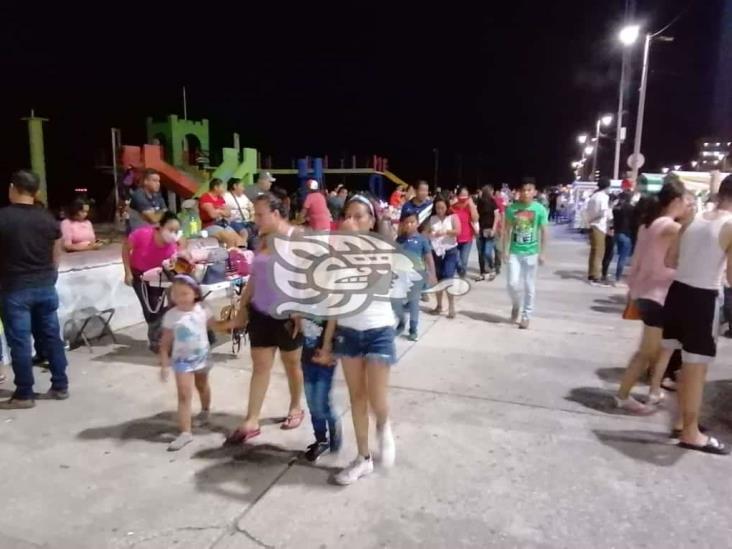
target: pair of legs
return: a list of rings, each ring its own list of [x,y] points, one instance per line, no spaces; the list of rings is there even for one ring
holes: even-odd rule
[[[246,239],[245,239],[231,227],[224,227],[214,224],[205,228],[209,236],[215,238],[219,243],[228,248],[244,246],[246,243]]]
[[[471,240],[463,243],[458,243],[457,247],[459,255],[458,272],[459,276],[462,277],[466,276],[470,254],[472,247],[472,238]]]
[[[199,396],[202,412],[207,412],[210,410],[211,396],[211,391],[209,383],[209,369],[193,372],[183,372],[175,374],[178,399],[178,407],[177,411],[178,419],[178,425],[181,433],[191,433],[192,429],[192,401],[194,385]]]
[[[617,282],[621,281],[625,267],[632,253],[632,249],[633,245],[630,236],[624,233],[617,233],[614,238],[614,242],[617,253],[617,262],[615,276],[616,283]]]
[[[615,244],[614,237],[606,233],[605,238],[605,242],[604,253],[602,259],[602,279],[607,281],[610,267],[612,260],[614,256]]]
[[[536,278],[538,270],[538,254],[526,255],[522,255],[510,254],[508,262],[508,289],[512,302],[512,310],[514,314],[518,314],[521,320],[528,320],[531,316],[534,307],[536,283]]]
[[[259,429],[260,417],[265,396],[269,385],[277,347],[251,347],[251,353],[253,368],[249,391],[249,397],[247,415],[242,425],[244,431],[253,431]],[[303,374],[300,364],[301,348],[291,351],[280,351],[280,356],[284,365],[289,385],[290,399],[288,418],[302,413],[301,401],[303,389]]]
[[[621,380],[621,384],[617,395],[619,399],[624,400],[628,399],[631,391],[643,373],[647,371],[650,365],[654,365],[650,387],[650,395],[659,395],[661,391],[661,383],[669,357],[661,357],[661,348],[662,328],[654,327],[643,324],[643,329],[639,346],[631,358]]]
[[[32,355],[31,334],[35,337],[38,348],[43,350],[49,362],[51,374],[51,389],[55,391],[66,391],[68,387],[68,379],[66,374],[67,362],[63,341],[60,336],[60,329],[57,312],[59,304],[58,296],[54,286],[49,286],[0,292],[0,313],[4,327],[5,335],[10,352],[16,388],[12,398],[18,400],[31,400],[35,399],[32,363]]]
[[[417,335],[420,309],[421,293],[424,286],[424,279],[414,282],[406,299],[406,307],[405,306],[405,300],[399,299],[393,301],[393,308],[399,322],[399,329],[402,330],[405,324],[406,316],[405,308],[409,311],[409,335]]]
[[[162,321],[166,308],[164,307],[165,295],[165,289],[160,287],[154,287],[142,279],[142,273],[134,273],[132,286],[141,305],[143,316],[148,327],[147,333],[148,341],[148,345],[151,351],[157,353],[162,332]]]
[[[371,360],[361,357],[341,357],[343,369],[349,392],[352,416],[357,445],[358,454],[363,457],[370,457],[369,442],[369,405],[375,416],[377,430],[381,430],[388,423],[388,385],[390,368],[386,363],[376,360]]]
[[[433,257],[437,276],[439,281],[454,278],[458,270],[460,259],[459,246],[446,250],[444,254],[440,256],[433,252]],[[449,292],[447,292],[448,306],[448,318],[455,318],[454,296]],[[437,307],[432,311],[434,315],[441,313],[442,309],[444,291],[439,291],[436,294]]]
[[[303,362],[302,366],[306,399],[310,413],[315,438],[317,442],[324,443],[330,441],[331,447],[335,446],[334,450],[338,449],[340,442],[340,433],[339,420],[333,408],[331,399],[332,383],[336,365],[328,366],[311,363]]]
[[[494,259],[495,255],[495,239],[492,237],[485,237],[481,235],[478,239],[478,255],[480,271],[481,275],[489,274],[495,272],[495,263]]]
[[[590,250],[588,266],[588,279],[592,281],[600,280],[602,273],[602,262],[605,252],[605,233],[595,227],[591,227],[590,232]]]

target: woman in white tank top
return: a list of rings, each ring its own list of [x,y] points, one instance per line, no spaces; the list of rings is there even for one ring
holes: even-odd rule
[[[459,260],[457,237],[461,229],[460,221],[456,215],[449,213],[449,207],[447,201],[442,197],[437,197],[433,203],[433,210],[435,214],[429,219],[428,230],[434,257],[436,274],[438,281],[455,277],[457,271]],[[448,318],[455,318],[454,296],[447,291],[448,303]],[[442,302],[444,290],[436,293],[437,304],[431,314],[440,314],[442,310]]]

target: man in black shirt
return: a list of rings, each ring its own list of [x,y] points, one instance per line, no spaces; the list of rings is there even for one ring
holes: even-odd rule
[[[478,253],[480,272],[480,276],[475,279],[479,281],[485,280],[487,273],[490,280],[494,280],[496,275],[495,253],[495,238],[500,221],[500,212],[497,204],[493,196],[494,192],[490,185],[486,185],[482,189],[481,193],[477,201],[477,207],[479,218]]]
[[[44,209],[34,205],[34,200],[39,188],[39,179],[33,172],[22,170],[13,174],[9,189],[10,206],[0,209],[0,307],[0,311],[11,356],[16,388],[10,399],[0,403],[0,409],[18,409],[31,408],[36,404],[33,384],[31,333],[41,340],[37,342],[47,356],[51,372],[51,390],[38,398],[62,400],[68,398],[67,362],[61,337],[57,311],[59,302],[55,287],[58,273],[58,262],[61,252],[61,234],[58,222]]]

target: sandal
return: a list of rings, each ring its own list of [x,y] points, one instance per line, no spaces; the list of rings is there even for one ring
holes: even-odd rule
[[[456,313],[453,309],[453,311],[448,312],[447,317],[449,319],[453,319],[456,317]]]
[[[484,281],[486,280],[486,276],[483,274],[480,275],[474,278],[474,281],[477,282]]]
[[[676,386],[677,384],[673,379],[669,378],[664,378],[661,383],[661,387],[665,390],[671,392],[676,392],[677,390]]]
[[[223,446],[232,446],[246,443],[249,440],[261,434],[261,429],[259,428],[246,430],[239,428],[230,433],[227,437],[224,442]]]
[[[442,309],[443,308],[437,307],[429,311],[429,314],[434,315],[439,315],[443,312]]]
[[[282,430],[290,430],[298,428],[301,424],[303,420],[305,415],[304,410],[301,410],[295,414],[291,414],[286,417],[281,427]]]
[[[705,453],[717,455],[729,455],[732,451],[732,447],[727,446],[714,437],[713,436],[709,436],[706,444],[700,446],[683,442],[679,442],[678,446],[685,449],[699,451]]]
[[[679,429],[673,428],[670,433],[669,438],[675,439],[679,439],[681,437],[682,433],[682,429]],[[699,425],[698,427],[699,431],[703,434],[707,434],[708,430],[705,426]]]

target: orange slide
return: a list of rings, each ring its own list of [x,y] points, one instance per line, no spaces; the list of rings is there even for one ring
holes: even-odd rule
[[[188,175],[169,164],[162,159],[162,152],[160,146],[156,145],[143,145],[143,147],[131,146],[122,146],[121,161],[121,165],[126,169],[129,165],[136,169],[145,169],[149,168],[157,170],[160,174],[162,183],[170,190],[176,193],[183,199],[187,199],[193,197],[200,184]]]

